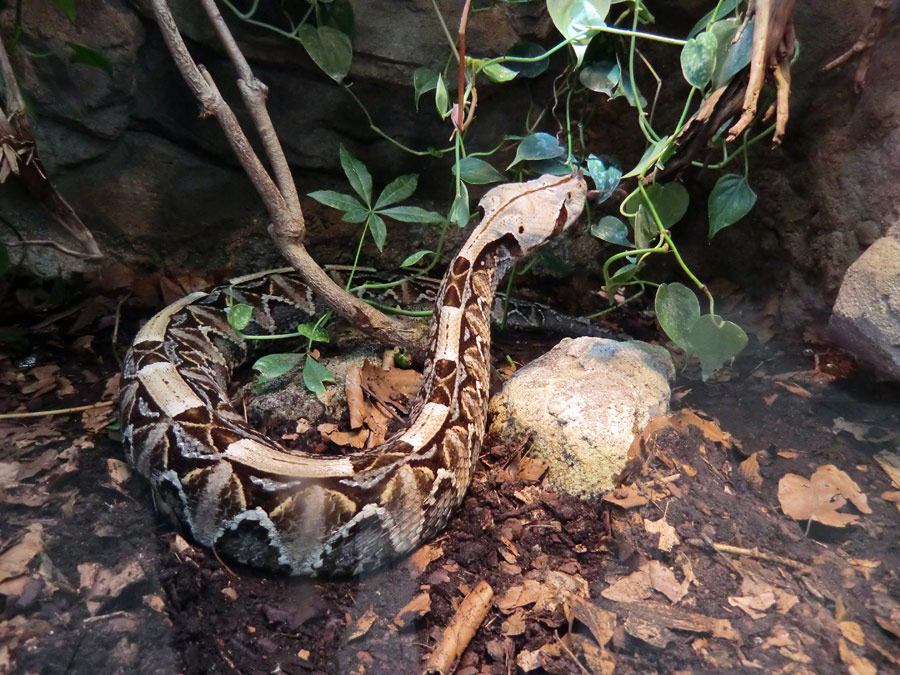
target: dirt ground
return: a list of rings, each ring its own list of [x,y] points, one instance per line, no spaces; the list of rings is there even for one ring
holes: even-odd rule
[[[823,350],[812,335],[790,341],[760,330],[748,349],[713,381],[701,383],[690,366],[677,378],[672,415],[643,440],[644,466],[634,469],[625,487],[591,503],[552,493],[543,484],[543,466],[520,446],[489,439],[469,494],[443,534],[410,557],[360,579],[323,581],[273,577],[235,566],[182,538],[172,524],[155,514],[148,486],[124,465],[109,406],[66,415],[0,419],[0,673],[354,673],[399,675],[420,672],[453,621],[479,607],[486,612],[455,665],[455,673],[900,673],[900,390],[873,382],[840,355]],[[157,288],[177,295],[178,283],[130,279],[129,297],[122,287],[68,295],[65,288],[18,288],[1,302],[5,328],[0,345],[0,413],[40,411],[114,400],[119,356],[141,317],[148,318]],[[549,346],[507,336],[496,345],[497,360],[533,358]]]

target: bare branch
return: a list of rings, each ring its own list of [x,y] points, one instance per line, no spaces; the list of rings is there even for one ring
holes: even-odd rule
[[[29,246],[44,246],[53,248],[66,255],[87,260],[96,260],[103,257],[102,254],[98,255],[75,250],[64,246],[56,241],[50,240],[21,240],[17,241],[5,242],[5,245],[10,248],[14,247]]]

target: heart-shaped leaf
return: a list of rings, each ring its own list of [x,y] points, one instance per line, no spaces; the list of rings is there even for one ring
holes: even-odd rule
[[[279,354],[270,354],[262,357],[253,364],[252,368],[259,372],[258,383],[263,384],[283,375],[298,365],[304,357],[304,354],[290,353],[281,353]]]
[[[487,184],[505,180],[505,176],[486,161],[480,159],[475,157],[467,157],[459,160],[459,168],[460,178],[464,181],[470,184]]]
[[[664,136],[647,148],[636,166],[629,172],[622,177],[627,178],[644,174],[658,161],[669,148],[671,138],[668,136]]]
[[[726,174],[719,179],[709,196],[708,205],[709,232],[708,236],[710,240],[721,230],[733,224],[742,218],[752,209],[756,202],[757,196],[750,187],[746,177],[734,174]]]
[[[593,196],[594,203],[601,203],[610,197],[618,186],[621,179],[622,173],[619,168],[608,163],[609,162],[592,154],[588,157],[587,164],[588,172],[594,182],[597,194]]]
[[[628,247],[634,247],[628,239],[628,226],[619,218],[612,216],[604,216],[600,221],[591,225],[590,231],[591,235],[606,242]]]
[[[554,136],[542,132],[538,132],[530,135],[521,140],[518,147],[515,159],[507,168],[507,170],[522,161],[530,160],[528,161],[558,158],[566,154],[566,150],[562,147]]]
[[[526,62],[508,61],[504,63],[505,67],[509,69],[517,72],[520,77],[525,78],[535,78],[544,73],[547,69],[549,65],[549,57],[532,62]],[[531,42],[524,41],[516,44],[507,52],[506,56],[513,57],[521,57],[532,58],[540,56],[546,52],[545,48],[538,44]]]
[[[708,31],[700,34],[695,38],[688,40],[681,51],[681,63],[682,71],[686,81],[694,87],[701,89],[709,82],[714,72],[717,47],[718,43],[715,35]]]
[[[691,331],[701,314],[699,302],[694,292],[684,285],[678,282],[670,284],[662,284],[658,287],[655,300],[655,310],[660,326],[666,334],[679,348],[689,353],[694,350],[690,339]]]
[[[352,58],[352,45],[348,36],[341,31],[330,26],[322,26],[316,27],[309,24],[304,24],[297,30],[297,36],[304,48],[319,68],[337,83],[341,83],[349,71]]]
[[[316,342],[329,342],[329,336],[327,330],[320,324],[322,323],[317,321],[299,324],[297,327],[297,332],[311,341]]]
[[[413,77],[415,104],[417,111],[420,97],[429,91],[434,90],[437,86],[439,77],[439,73],[429,68],[418,68],[413,72]]]
[[[459,183],[460,192],[454,200],[452,204],[447,218],[458,227],[465,227],[468,223],[470,216],[469,201],[468,192],[465,183]]]
[[[656,211],[664,228],[668,229],[682,219],[689,205],[689,195],[685,187],[681,183],[674,182],[665,184],[653,183],[645,188],[647,198],[639,191],[632,194],[624,203],[625,214],[634,214],[639,207],[643,206],[649,210],[648,199]]]
[[[690,332],[689,341],[694,351],[700,359],[703,379],[708,379],[715,370],[742,351],[748,342],[748,336],[739,326],[716,315],[706,314],[698,318]]]
[[[310,391],[319,396],[325,393],[324,382],[334,382],[334,376],[330,371],[315,360],[311,356],[307,355],[303,369],[303,378],[304,384]]]
[[[605,24],[605,20],[610,8],[611,0],[547,0],[547,7],[554,24],[563,36],[567,38],[572,38],[582,34],[591,26],[596,29],[590,30],[572,45],[579,66],[590,40]]]
[[[250,322],[252,317],[253,307],[246,304],[235,304],[227,309],[226,315],[229,325],[238,332],[242,331]]]

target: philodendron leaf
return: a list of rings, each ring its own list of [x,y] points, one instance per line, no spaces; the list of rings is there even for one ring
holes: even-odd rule
[[[311,356],[307,355],[303,369],[303,378],[304,384],[310,391],[319,396],[325,393],[325,382],[334,382],[334,376],[330,371],[315,360]]]
[[[309,24],[304,24],[297,30],[297,37],[311,58],[322,71],[337,83],[341,83],[349,71],[352,59],[352,45],[348,36],[341,31],[330,26],[322,26],[316,27]]]
[[[627,178],[644,174],[648,170],[659,160],[668,149],[671,140],[669,136],[664,136],[655,143],[648,147],[636,166],[629,172],[622,177]]]
[[[655,309],[658,321],[664,332],[679,348],[689,353],[694,350],[691,340],[691,331],[701,314],[699,302],[694,292],[684,285],[678,282],[670,284],[661,284],[658,288],[655,300]]]
[[[699,317],[694,324],[691,330],[689,339],[694,351],[700,359],[703,379],[708,379],[713,373],[717,369],[744,349],[748,342],[748,336],[739,326],[716,315],[707,314]]]
[[[435,101],[436,109],[442,119],[445,119],[450,113],[452,109],[450,103],[448,90],[443,76],[439,74],[435,92]]]
[[[322,326],[320,322],[308,322],[297,325],[297,332],[304,337],[305,337],[314,342],[329,342],[329,336],[327,330]]]
[[[389,183],[380,194],[373,208],[378,209],[389,206],[405,200],[413,194],[417,186],[418,174],[406,174],[400,176]]]
[[[465,183],[460,182],[460,194],[454,200],[451,206],[448,216],[449,221],[460,227],[465,227],[468,223],[470,216],[468,192]]]
[[[571,38],[582,36],[572,44],[579,66],[591,37],[603,27],[610,8],[611,0],[547,0],[547,7],[554,24],[564,37]]]
[[[500,181],[505,180],[505,176],[486,161],[480,159],[475,157],[467,157],[459,160],[459,168],[460,178],[464,181],[470,184],[487,184]]]
[[[252,368],[260,373],[257,380],[258,384],[263,384],[272,380],[286,373],[298,365],[304,357],[304,354],[290,353],[280,353],[263,356],[253,364]]]
[[[484,67],[482,71],[490,80],[497,83],[501,83],[509,81],[513,79],[518,75],[517,71],[504,66],[498,63],[494,63]]]
[[[622,174],[621,170],[596,155],[591,154],[588,158],[587,163],[588,172],[594,182],[597,195],[592,197],[593,201],[598,204],[603,202],[611,196],[619,184]]]
[[[721,230],[733,224],[745,216],[754,206],[757,196],[750,187],[746,177],[734,174],[726,174],[719,179],[710,194],[708,204],[709,232],[708,236],[710,240]]]
[[[695,38],[688,40],[681,51],[681,65],[683,74],[687,82],[700,90],[708,84],[714,72],[717,46],[717,40],[714,34],[708,31],[700,34]]]
[[[648,199],[656,211],[664,228],[668,229],[682,219],[689,205],[689,195],[685,187],[681,183],[673,182],[668,184],[654,183],[645,188],[646,198],[642,192],[634,192],[624,203],[625,214],[635,214],[639,206],[644,206],[649,212]]]
[[[253,307],[246,304],[236,304],[228,308],[227,313],[227,319],[232,328],[240,332],[249,324],[252,317]]]
[[[107,75],[112,76],[112,65],[109,59],[102,52],[79,43],[67,40],[66,45],[73,51],[69,59],[71,63],[75,63],[87,65],[104,71]]]
[[[439,77],[439,73],[429,68],[419,68],[414,71],[413,78],[415,100],[415,104],[417,111],[420,97],[429,91],[434,90],[437,86]]]
[[[365,205],[370,207],[372,195],[372,180],[371,175],[364,164],[356,158],[341,144],[339,150],[340,163],[351,186],[356,193],[362,198]]]
[[[507,168],[508,169],[522,161],[529,160],[536,160],[553,159],[561,157],[566,154],[566,150],[562,147],[554,136],[542,132],[538,132],[530,135],[521,140],[518,147],[515,159]]]
[[[620,219],[614,216],[604,216],[600,221],[591,225],[590,230],[591,235],[606,242],[615,244],[631,248],[633,246],[628,239],[628,226]]]

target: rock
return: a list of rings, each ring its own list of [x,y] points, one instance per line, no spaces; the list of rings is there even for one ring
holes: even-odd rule
[[[613,477],[623,469],[627,453],[634,437],[652,417],[668,411],[670,392],[669,381],[674,378],[674,367],[668,352],[659,347],[636,341],[624,342],[587,337],[562,341],[549,352],[514,374],[489,404],[493,417],[491,431],[506,437],[524,432],[532,435],[534,450],[549,463],[548,480],[555,489],[584,498],[592,497],[614,487]]]
[[[829,325],[829,333],[834,342],[846,350],[862,364],[872,369],[876,376],[900,381],[900,224],[896,224],[863,253],[848,269],[840,288]]]

